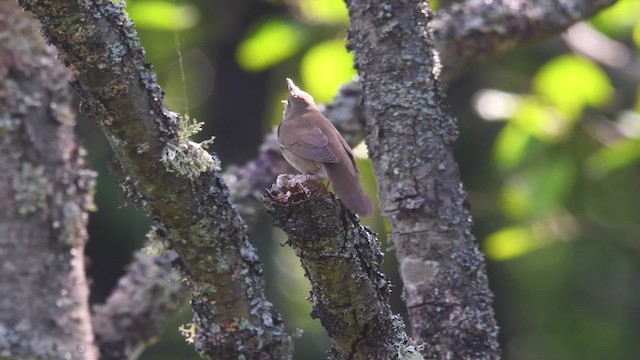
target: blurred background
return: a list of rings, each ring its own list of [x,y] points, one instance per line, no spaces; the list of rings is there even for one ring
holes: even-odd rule
[[[450,84],[448,101],[459,122],[460,136],[454,151],[470,198],[478,241],[486,256],[505,359],[636,359],[640,349],[640,242],[640,59],[640,0],[624,0],[567,33],[508,52],[480,64]],[[340,85],[353,79],[352,57],[343,47],[349,20],[343,0],[127,0],[127,10],[135,22],[148,57],[166,94],[166,103],[174,111],[188,114],[205,125],[198,141],[216,135],[212,148],[221,158],[224,166],[240,165],[255,156],[265,133],[280,122],[286,90],[285,77],[291,77],[320,103],[330,102]],[[117,178],[108,169],[114,157],[102,135],[91,120],[81,119],[77,130],[89,153],[92,167],[99,172],[96,200],[99,210],[90,216],[90,240],[87,250],[94,303],[103,301],[124,271],[133,251],[142,247],[151,222],[139,210],[124,206]],[[318,321],[310,319],[309,286],[291,249],[279,245],[285,240],[267,217],[249,230],[266,268],[268,295],[285,318],[288,330],[303,329],[304,333],[296,342],[295,359],[325,359],[329,340]],[[191,322],[191,311],[187,303],[168,320],[164,334],[144,352],[142,359],[199,359],[180,334],[177,327]],[[394,253],[386,251],[384,269],[394,282],[394,311],[403,313]],[[379,234],[384,248],[388,248],[386,223],[377,215],[364,221]],[[374,195],[375,182],[368,159],[359,159],[367,189]],[[447,6],[450,2],[431,1],[434,8]]]

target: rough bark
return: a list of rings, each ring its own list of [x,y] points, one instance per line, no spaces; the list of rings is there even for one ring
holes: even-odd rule
[[[425,344],[422,354],[428,359],[498,359],[497,327],[491,306],[492,294],[488,287],[484,260],[471,233],[471,223],[466,196],[461,184],[458,167],[452,155],[451,146],[457,135],[455,119],[446,110],[443,92],[438,81],[432,35],[424,28],[429,26],[431,15],[425,3],[413,1],[400,2],[349,0],[348,5],[351,22],[347,43],[355,55],[355,62],[363,87],[365,111],[367,119],[367,143],[378,181],[378,190],[382,212],[389,220],[404,289],[403,295],[409,312],[413,336]]]
[[[188,287],[181,281],[177,272],[173,271],[172,262],[176,256],[172,251],[160,256],[153,256],[138,251],[134,260],[127,270],[127,276],[122,277],[113,292],[104,304],[95,307],[92,319],[101,360],[137,359],[148,342],[162,331],[167,316],[181,304],[188,294]]]
[[[452,5],[437,12],[430,23],[430,28],[433,32],[433,41],[443,65],[442,80],[449,81],[475,64],[499,53],[525,43],[533,42],[561,32],[576,22],[590,17],[604,8],[616,2],[616,0],[496,0],[492,1],[480,0],[468,0]]]
[[[158,225],[155,236],[178,254],[178,262],[193,291],[195,347],[202,355],[217,359],[239,358],[287,358],[291,351],[291,339],[284,331],[281,317],[264,297],[262,267],[254,248],[248,241],[244,222],[229,201],[228,189],[220,177],[218,162],[198,145],[188,140],[189,124],[163,106],[162,92],[149,69],[132,23],[123,11],[124,4],[109,1],[51,0],[21,0],[20,4],[41,22],[45,37],[57,48],[64,63],[76,73],[76,89],[82,100],[82,109],[97,122],[107,138],[126,174],[130,198],[145,209]]]
[[[300,258],[303,269],[312,286],[310,299],[313,304],[311,316],[320,320],[331,340],[330,359],[422,359],[414,343],[405,333],[402,319],[391,312],[389,305],[390,285],[388,280],[379,270],[382,255],[379,242],[371,231],[360,225],[357,217],[351,213],[312,175],[281,175],[263,197],[268,211],[273,217],[275,224],[288,234],[288,243]]]
[[[13,0],[0,0],[0,115],[0,237],[0,350],[0,358],[31,359],[74,359],[90,360],[98,358],[94,343],[88,303],[88,284],[85,276],[84,247],[87,240],[86,223],[92,204],[95,174],[87,168],[84,159],[84,150],[78,146],[74,133],[75,120],[68,86],[69,76],[56,59],[55,51],[39,36],[36,21],[23,12]]]

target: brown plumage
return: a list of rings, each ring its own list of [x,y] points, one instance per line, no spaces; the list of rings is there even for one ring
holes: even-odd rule
[[[283,155],[288,162],[300,172],[318,175],[328,178],[332,184],[336,193],[350,210],[362,215],[369,215],[373,213],[373,205],[361,186],[359,179],[359,171],[350,147],[334,126],[318,109],[311,95],[298,88],[291,79],[287,79],[289,92],[283,120],[278,129],[278,141]]]

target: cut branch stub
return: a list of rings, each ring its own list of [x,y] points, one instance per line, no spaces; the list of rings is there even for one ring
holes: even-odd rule
[[[382,254],[375,234],[359,224],[357,216],[348,211],[332,193],[327,192],[323,184],[310,175],[280,175],[273,186],[263,197],[268,212],[273,216],[275,224],[288,234],[288,243],[299,257],[306,276],[310,280],[312,288],[310,298],[313,304],[312,317],[319,319],[331,338],[331,359],[370,359],[421,358],[413,342],[404,332],[404,325],[400,317],[392,313],[388,304],[390,291],[389,281],[379,270]]]

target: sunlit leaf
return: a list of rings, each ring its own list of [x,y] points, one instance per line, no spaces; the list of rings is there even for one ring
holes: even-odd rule
[[[484,250],[488,257],[493,260],[509,260],[526,254],[540,247],[540,244],[536,242],[530,230],[523,227],[510,227],[498,231],[488,236],[484,243]]]
[[[586,107],[602,107],[609,102],[613,94],[613,87],[606,73],[596,64],[587,59],[572,55],[564,55],[555,58],[543,65],[534,77],[533,84],[535,91],[545,97],[550,103],[561,111],[564,116],[571,120],[576,120]]]
[[[589,157],[586,163],[588,173],[595,177],[600,177],[606,175],[611,172],[638,162],[640,161],[640,140],[636,139],[629,139],[625,138],[614,143],[604,147]]]
[[[510,169],[520,163],[526,154],[526,151],[531,138],[529,134],[513,124],[508,124],[502,129],[495,142],[493,148],[493,157],[497,166],[503,170]]]
[[[570,130],[572,123],[555,108],[544,104],[539,97],[523,97],[518,98],[515,114],[509,119],[510,123],[515,124],[522,130],[542,141],[548,142],[562,139]]]
[[[330,101],[336,94],[340,86],[346,82],[351,81],[356,73],[353,67],[353,55],[345,49],[344,41],[340,40],[330,40],[316,45],[307,51],[304,56],[301,63],[301,74],[306,90],[313,95],[316,101],[321,103]]]
[[[156,1],[138,1],[127,4],[127,11],[129,15],[135,23],[136,27],[157,30],[184,30],[192,27],[196,25],[199,19],[199,12],[194,6],[187,4],[179,4],[169,1],[158,0]]]
[[[640,50],[640,21],[634,26],[633,31],[633,33],[632,33],[635,46],[636,46],[636,49]]]
[[[634,25],[640,21],[640,1],[634,0],[619,0],[612,6],[600,12],[591,19],[591,21],[598,29],[611,36],[620,36],[628,32]]]
[[[348,24],[349,20],[348,13],[345,2],[342,0],[298,0],[297,4],[302,15],[309,20],[316,23],[339,24]]]
[[[239,64],[245,69],[252,71],[260,71],[273,66],[287,59],[296,53],[303,46],[304,34],[296,24],[287,20],[278,18],[270,18],[258,24],[239,45],[236,54],[236,58]]]

